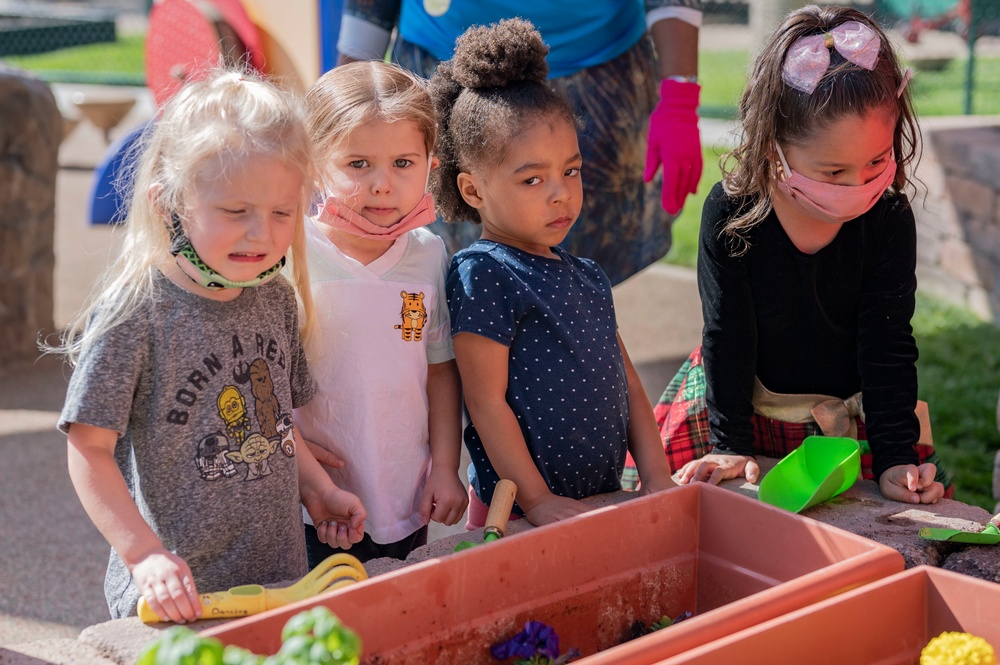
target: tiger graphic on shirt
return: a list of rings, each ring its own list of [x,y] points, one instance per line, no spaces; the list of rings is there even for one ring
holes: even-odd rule
[[[427,319],[427,313],[424,304],[424,293],[409,293],[401,290],[402,305],[400,314],[402,319],[402,324],[394,326],[394,329],[401,330],[402,341],[421,341],[423,328]]]

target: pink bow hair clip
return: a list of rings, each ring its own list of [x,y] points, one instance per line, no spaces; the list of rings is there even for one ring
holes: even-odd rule
[[[879,37],[872,28],[857,21],[848,21],[823,34],[819,34],[802,37],[794,42],[787,52],[782,71],[782,79],[788,85],[804,93],[811,94],[815,89],[830,65],[830,49],[835,48],[846,60],[867,70],[873,70],[879,54],[881,42]]]

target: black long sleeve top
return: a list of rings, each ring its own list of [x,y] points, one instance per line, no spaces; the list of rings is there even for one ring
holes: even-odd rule
[[[699,242],[698,281],[704,315],[703,348],[711,442],[718,452],[753,456],[751,400],[755,374],[770,391],[792,394],[813,393],[846,398],[861,390],[875,478],[893,465],[918,463],[914,446],[920,433],[914,410],[917,398],[916,347],[910,322],[915,306],[916,231],[914,218],[905,194],[885,194],[868,213],[843,225],[831,243],[812,255],[798,251],[786,234],[773,210],[748,233],[749,250],[741,256],[732,256],[733,243],[720,230],[745,202],[727,196],[718,183],[705,201]]]

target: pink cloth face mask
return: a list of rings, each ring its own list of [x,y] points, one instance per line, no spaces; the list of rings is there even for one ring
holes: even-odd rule
[[[319,221],[345,233],[359,237],[371,237],[388,240],[394,240],[411,230],[428,225],[436,220],[433,199],[430,193],[425,193],[413,210],[396,223],[389,227],[378,226],[352,210],[342,201],[332,197],[327,198],[320,208],[318,216]]]
[[[881,174],[871,181],[862,185],[838,185],[810,179],[790,169],[780,146],[775,144],[782,166],[782,171],[777,180],[778,189],[793,201],[806,214],[821,221],[833,224],[839,224],[855,219],[871,209],[893,181],[897,166],[891,151],[885,168]]]

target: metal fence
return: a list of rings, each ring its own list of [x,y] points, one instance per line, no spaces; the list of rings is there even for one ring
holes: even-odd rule
[[[46,81],[132,85],[143,85],[145,81],[144,48],[145,21],[149,6],[147,0],[89,0],[85,2],[0,0],[0,62],[10,67],[26,69]]]
[[[965,43],[961,53],[938,54],[939,58],[928,58],[926,73],[932,84],[937,71],[950,68],[952,74],[959,70],[962,87],[960,96],[956,96],[956,113],[1000,114],[1000,0],[874,0],[874,15],[882,24],[898,28],[909,41],[917,43],[930,31],[941,30],[956,33]]]

